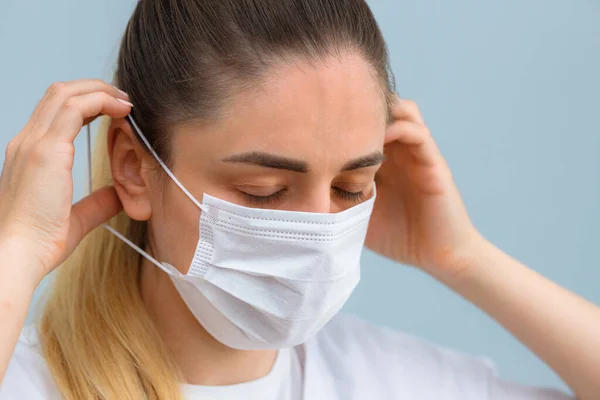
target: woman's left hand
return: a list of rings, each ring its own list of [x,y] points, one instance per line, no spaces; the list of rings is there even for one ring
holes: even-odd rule
[[[479,243],[480,237],[470,221],[459,193],[453,181],[451,173],[424,121],[416,104],[398,97],[393,109],[394,122],[388,127],[385,142],[386,159],[376,177],[377,196],[366,240],[366,247],[398,262],[417,266],[434,275],[461,273],[463,268],[461,260]]]
[[[399,99],[393,109],[394,121],[387,131],[385,153],[387,157],[376,178],[378,192],[367,237],[366,245],[374,251],[402,263],[416,265],[432,275],[487,313],[514,335],[558,373],[580,399],[597,399],[600,392],[597,370],[600,365],[600,308],[546,279],[510,257],[484,239],[472,225],[446,163],[441,155],[414,102]],[[554,398],[572,398],[558,393],[543,392]]]

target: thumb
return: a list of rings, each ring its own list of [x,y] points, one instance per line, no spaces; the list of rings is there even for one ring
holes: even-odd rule
[[[85,236],[92,230],[116,215],[122,210],[122,206],[114,187],[110,186],[98,190],[76,203],[71,210],[69,234],[63,260],[69,256]]]

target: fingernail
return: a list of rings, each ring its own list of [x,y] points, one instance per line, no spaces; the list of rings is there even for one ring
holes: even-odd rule
[[[115,86],[113,86],[114,88],[124,96],[127,97],[129,97],[129,95],[125,92]]]
[[[120,102],[129,106],[129,107],[133,107],[133,104],[125,100],[117,98],[116,100]]]

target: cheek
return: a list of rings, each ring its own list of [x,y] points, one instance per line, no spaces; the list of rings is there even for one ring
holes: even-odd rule
[[[153,214],[151,220],[152,237],[157,260],[161,262],[167,262],[183,273],[187,273],[193,257],[199,237],[199,224],[200,210],[182,193],[173,193],[169,191],[161,195],[153,201]]]

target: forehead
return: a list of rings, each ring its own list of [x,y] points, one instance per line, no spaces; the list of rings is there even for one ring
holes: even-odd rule
[[[238,94],[225,106],[224,117],[209,128],[214,134],[207,144],[213,154],[235,153],[251,150],[262,151],[295,157],[301,156],[306,159],[337,155],[347,154],[346,158],[367,153],[382,148],[386,124],[386,111],[385,97],[371,67],[360,56],[349,54],[312,64],[305,61],[290,62],[277,66],[269,71],[261,85]]]

